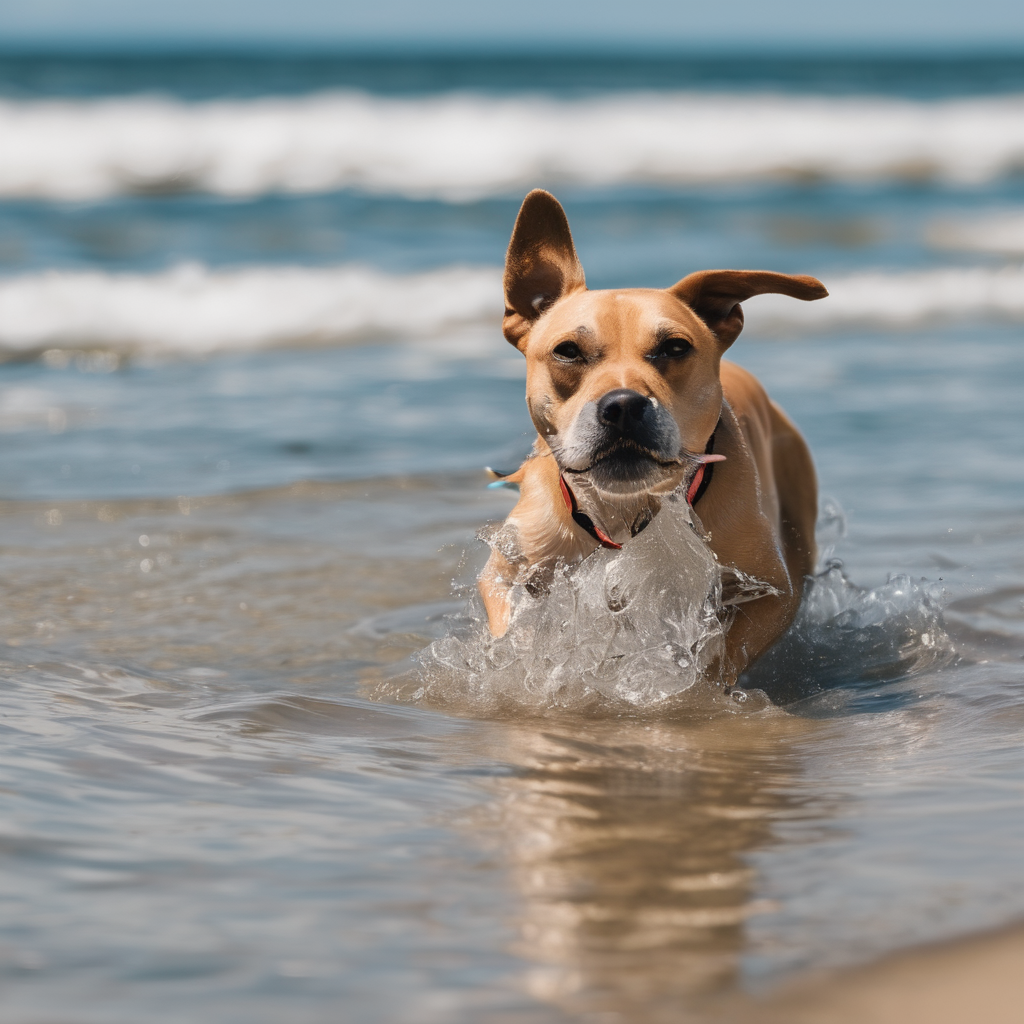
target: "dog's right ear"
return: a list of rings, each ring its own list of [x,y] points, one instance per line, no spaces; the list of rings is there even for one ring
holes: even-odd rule
[[[740,303],[754,296],[768,293],[781,294],[805,301],[820,299],[829,296],[827,291],[818,279],[804,275],[790,275],[765,271],[708,270],[693,273],[679,281],[668,290],[692,309],[718,337],[724,348],[728,348],[743,329],[744,317]]]
[[[504,275],[505,312],[503,322],[503,332],[507,340],[518,348],[534,323],[553,303],[563,296],[586,287],[584,274],[575,250],[567,219],[561,206],[551,194],[537,188],[527,195],[518,214],[507,253]]]

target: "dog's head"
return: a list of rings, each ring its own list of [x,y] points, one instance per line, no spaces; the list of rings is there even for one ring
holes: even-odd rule
[[[815,278],[756,271],[705,271],[691,274],[668,289],[588,290],[563,209],[550,193],[536,189],[525,198],[516,222],[506,260],[504,334],[527,358],[527,401],[533,422],[566,474],[586,474],[592,484],[609,497],[668,491],[694,471],[720,416],[723,397],[719,374],[721,356],[743,328],[742,300],[771,291],[810,301],[828,294]]]

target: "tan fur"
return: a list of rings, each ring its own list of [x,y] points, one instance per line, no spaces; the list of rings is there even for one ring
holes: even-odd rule
[[[561,494],[557,453],[584,406],[615,389],[626,388],[659,402],[677,423],[682,452],[700,454],[715,431],[714,451],[727,459],[715,466],[712,482],[694,510],[719,561],[774,587],[780,593],[741,605],[728,631],[725,676],[732,681],[788,628],[798,608],[805,577],[813,570],[817,488],[812,458],[800,434],[751,374],[720,357],[742,329],[741,299],[772,291],[807,300],[828,294],[816,279],[752,271],[706,271],[686,277],[671,288],[588,291],[562,208],[550,194],[537,190],[525,198],[506,258],[504,334],[527,358],[527,400],[538,434],[533,454],[510,479],[520,484],[520,498],[508,518],[504,534],[516,543],[497,544],[478,582],[494,635],[508,630],[510,588],[517,582],[541,581],[557,561],[575,562],[594,550],[597,542],[571,518]],[[629,496],[629,516],[645,500],[656,513],[662,496],[682,484],[693,465],[683,462],[656,470],[661,476],[641,493]],[[617,541],[630,535],[618,501],[612,500],[597,508]],[[684,338],[692,347],[682,359],[652,359],[652,351],[663,337]],[[586,350],[585,363],[566,365],[552,350],[567,340]]]

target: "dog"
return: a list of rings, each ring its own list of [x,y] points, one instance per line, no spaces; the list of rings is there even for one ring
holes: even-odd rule
[[[530,457],[505,481],[519,485],[520,495],[477,582],[493,636],[503,636],[510,625],[512,587],[518,584],[540,593],[557,565],[580,561],[599,547],[619,548],[650,522],[667,496],[681,489],[720,564],[759,582],[761,595],[739,606],[727,629],[722,679],[731,683],[784,633],[797,613],[805,579],[814,571],[817,479],[810,451],[800,433],[753,375],[722,357],[744,326],[741,302],[759,294],[778,293],[807,301],[823,298],[829,293],[816,278],[760,271],[709,270],[690,274],[668,289],[588,290],[563,208],[551,194],[538,188],[525,197],[514,227],[505,263],[503,334],[527,359],[526,402],[538,434]]]

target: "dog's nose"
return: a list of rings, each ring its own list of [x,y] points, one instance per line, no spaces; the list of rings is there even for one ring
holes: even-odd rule
[[[597,402],[597,415],[599,422],[616,429],[625,435],[641,422],[650,402],[648,398],[633,390],[623,388],[608,392]]]

